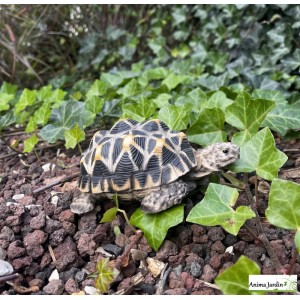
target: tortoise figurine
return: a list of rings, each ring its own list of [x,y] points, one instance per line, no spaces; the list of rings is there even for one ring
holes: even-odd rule
[[[80,163],[81,170],[79,180],[79,189],[83,193],[70,204],[72,212],[82,214],[93,210],[97,199],[102,198],[111,198],[116,193],[119,200],[141,200],[141,209],[146,213],[157,213],[181,202],[184,197],[198,185],[194,182],[200,178],[220,170],[237,160],[239,156],[239,147],[229,142],[216,143],[199,150],[193,149],[184,133],[172,130],[160,120],[151,120],[140,123],[130,119],[123,119],[117,122],[109,131],[102,130],[95,133],[87,150],[83,153]]]

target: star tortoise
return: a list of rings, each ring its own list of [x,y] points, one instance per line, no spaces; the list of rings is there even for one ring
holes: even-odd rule
[[[71,205],[71,209],[74,213],[81,214],[93,210],[97,198],[110,198],[117,193],[119,200],[141,200],[141,210],[147,213],[157,213],[181,202],[183,197],[196,187],[196,180],[220,170],[239,158],[239,147],[231,143],[216,143],[202,149],[195,150],[189,143],[185,133],[171,130],[160,120],[151,120],[140,123],[130,119],[123,119],[118,122],[108,131],[99,131],[93,136],[89,148],[83,153],[80,164],[81,169],[79,181],[79,188],[82,193]]]

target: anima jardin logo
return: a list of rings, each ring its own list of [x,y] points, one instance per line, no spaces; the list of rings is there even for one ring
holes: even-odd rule
[[[249,290],[263,291],[274,292],[297,292],[297,275],[249,275]]]

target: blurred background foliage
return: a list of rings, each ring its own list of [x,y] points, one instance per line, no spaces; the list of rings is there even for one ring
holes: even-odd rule
[[[4,81],[15,84],[22,88],[38,88],[49,83],[56,88],[84,92],[94,80],[100,77],[102,72],[117,72],[129,70],[134,73],[160,66],[166,67],[176,74],[190,74],[198,76],[202,87],[211,87],[212,83],[219,85],[233,84],[237,86],[241,84],[258,89],[280,90],[284,93],[291,93],[300,87],[299,73],[300,59],[300,6],[296,5],[0,5],[0,82]]]

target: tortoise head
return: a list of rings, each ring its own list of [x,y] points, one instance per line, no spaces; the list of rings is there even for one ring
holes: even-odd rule
[[[238,146],[229,142],[225,142],[223,143],[216,143],[208,146],[202,149],[198,149],[196,152],[197,165],[192,172],[194,177],[202,177],[214,172],[219,171],[225,167],[229,165],[235,161],[239,158],[240,150]]]

